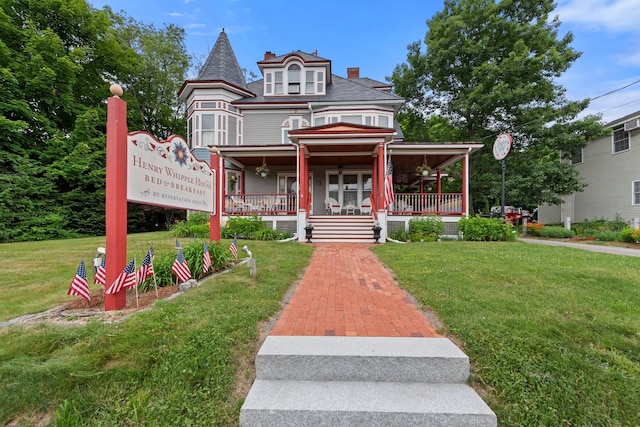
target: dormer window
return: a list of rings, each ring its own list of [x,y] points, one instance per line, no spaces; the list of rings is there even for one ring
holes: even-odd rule
[[[275,94],[282,94],[284,93],[283,82],[283,72],[281,71],[276,71],[274,72],[275,82]]]
[[[301,69],[298,64],[292,64],[288,69],[288,94],[300,94],[300,79]]]

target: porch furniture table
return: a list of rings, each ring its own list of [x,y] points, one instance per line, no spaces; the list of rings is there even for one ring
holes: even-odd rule
[[[355,215],[355,212],[356,206],[349,204],[344,207],[346,215],[351,214]]]

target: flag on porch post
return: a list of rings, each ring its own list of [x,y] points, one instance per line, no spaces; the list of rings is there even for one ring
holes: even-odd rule
[[[384,207],[386,208],[394,202],[393,183],[393,167],[392,163],[391,156],[389,156],[387,170],[385,178],[385,184],[384,188],[385,192],[384,197]]]

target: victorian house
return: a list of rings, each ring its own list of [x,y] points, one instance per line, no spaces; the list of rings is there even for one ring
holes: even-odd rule
[[[314,225],[314,241],[372,241],[372,226],[380,225],[382,242],[390,231],[406,227],[412,217],[424,215],[439,215],[447,225],[447,234],[456,234],[456,222],[468,213],[469,155],[483,146],[479,143],[406,143],[395,117],[405,100],[393,94],[391,85],[360,76],[359,68],[347,68],[346,78],[335,74],[330,60],[313,53],[298,51],[280,55],[267,51],[257,64],[262,75],[260,80],[247,83],[226,33],[222,31],[197,78],[185,82],[179,93],[180,100],[186,103],[188,119],[187,140],[196,157],[210,162],[218,177],[214,221],[224,223],[229,216],[257,214],[274,228],[292,230],[304,242],[305,226]],[[456,192],[442,192],[445,180],[449,187],[457,186]],[[446,172],[456,170],[456,177]]]

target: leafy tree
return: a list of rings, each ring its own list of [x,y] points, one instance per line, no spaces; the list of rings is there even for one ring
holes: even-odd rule
[[[111,82],[121,82],[130,91],[130,128],[147,130],[162,137],[185,130],[176,98],[177,89],[184,80],[189,61],[184,48],[184,31],[172,26],[157,30],[113,13],[109,7],[97,11],[85,0],[1,0],[0,5],[0,147],[0,242],[65,237],[75,233],[104,234],[105,160],[105,102]],[[127,40],[122,34],[133,34]]]
[[[183,29],[171,24],[159,30],[152,25],[146,25],[125,16],[117,16],[116,21],[115,34],[120,43],[128,49],[128,58],[121,81],[124,91],[123,99],[128,103],[128,122],[130,129],[145,130],[160,139],[165,139],[174,134],[182,134],[186,129],[186,120],[182,104],[176,96],[181,86],[187,78],[187,72],[190,66],[191,57],[187,54],[184,42],[185,33]]]
[[[573,37],[570,32],[559,38],[560,22],[557,17],[550,18],[556,4],[551,0],[532,1],[522,0],[445,0],[444,9],[429,20],[424,53],[419,42],[408,45],[407,62],[396,67],[391,78],[395,91],[408,101],[403,114],[405,122],[413,125],[409,137],[417,137],[421,118],[426,128],[421,134],[429,135],[430,123],[426,120],[434,116],[441,116],[452,126],[448,136],[484,142],[486,147],[473,154],[471,185],[474,207],[478,209],[499,196],[501,175],[500,164],[492,158],[492,142],[500,132],[509,132],[515,141],[512,153],[507,160],[507,201],[511,204],[531,207],[543,202],[560,203],[559,194],[581,190],[583,186],[572,165],[560,161],[561,152],[567,159],[594,138],[602,134],[603,129],[598,116],[576,117],[588,106],[589,100],[571,101],[566,98],[564,88],[556,81],[581,54],[570,47]]]

